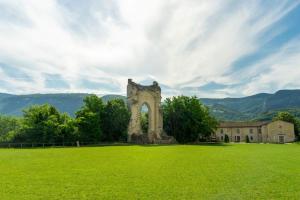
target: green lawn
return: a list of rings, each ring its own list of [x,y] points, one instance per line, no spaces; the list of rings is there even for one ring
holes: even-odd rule
[[[26,199],[124,199],[243,199],[300,199],[300,144],[277,145],[267,144],[234,144],[236,145],[194,146],[183,145],[167,146],[121,146],[74,148],[24,149],[0,149],[0,200],[13,199],[19,200]]]

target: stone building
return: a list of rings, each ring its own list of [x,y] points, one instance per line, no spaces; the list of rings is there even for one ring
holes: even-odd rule
[[[216,141],[224,141],[226,134],[229,138],[230,142],[246,142],[246,137],[248,136],[250,142],[257,143],[283,143],[292,142],[295,140],[294,125],[290,123],[278,120],[279,121],[267,122],[221,122],[215,134]]]

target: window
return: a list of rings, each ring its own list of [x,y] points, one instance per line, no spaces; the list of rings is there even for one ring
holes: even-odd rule
[[[220,133],[223,134],[224,132],[223,128],[222,130],[221,128]]]
[[[258,133],[261,134],[262,132],[261,128],[258,128]]]
[[[222,137],[221,135],[221,141],[225,140],[224,139],[223,135]]]
[[[252,141],[253,140],[253,136],[250,136],[250,140]]]
[[[235,136],[235,142],[240,142],[240,136]]]
[[[250,134],[253,134],[253,130],[252,127],[249,131]]]
[[[238,134],[240,133],[240,129],[239,128],[236,130]]]

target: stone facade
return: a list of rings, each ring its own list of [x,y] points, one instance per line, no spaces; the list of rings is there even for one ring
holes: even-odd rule
[[[133,82],[131,78],[130,80],[129,78],[127,88],[127,98],[128,106],[131,112],[131,117],[128,130],[128,142],[136,142],[138,141],[144,143],[154,143],[162,138],[163,130],[163,121],[161,107],[161,89],[157,82],[153,82],[153,84],[149,86],[143,86]],[[147,135],[143,134],[141,127],[141,109],[144,104],[148,107],[149,121],[149,126]]]
[[[250,142],[257,143],[283,143],[292,142],[295,140],[294,125],[290,123],[278,120],[279,121],[267,122],[230,122],[220,123],[220,124],[214,135],[217,141],[224,141],[226,135],[228,135],[230,142],[246,142],[246,137],[249,137]]]

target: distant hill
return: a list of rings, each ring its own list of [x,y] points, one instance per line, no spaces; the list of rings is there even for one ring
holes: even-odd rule
[[[4,93],[0,93],[0,102],[3,98],[4,99],[8,97],[9,97],[14,95]]]
[[[66,112],[70,114],[72,116],[74,116],[75,111],[79,109],[82,106],[83,98],[90,94],[78,94],[80,93],[65,94],[61,93],[63,94],[43,94],[21,95],[8,95],[0,94],[0,112],[1,114],[18,116],[22,115],[22,111],[23,109],[32,105],[38,105],[48,103],[55,106],[56,108],[62,112]]]
[[[39,105],[47,103],[55,106],[59,111],[68,113],[72,116],[75,116],[75,112],[83,105],[83,98],[91,94],[83,93],[70,93],[48,94],[41,94],[19,95],[14,95],[10,94],[0,93],[0,114],[16,116],[22,116],[22,110],[32,105]],[[126,100],[126,97],[119,95],[106,95],[102,97],[102,98],[105,103],[109,100],[119,98]]]
[[[240,98],[209,99],[205,98],[199,100],[212,109],[211,110],[212,114],[221,120],[230,120],[234,121],[249,120],[268,120],[272,118],[278,111],[289,111],[294,113],[295,115],[300,116],[300,90],[281,90],[273,94],[268,94],[264,93],[246,97]]]
[[[281,90],[273,94],[268,94],[264,93],[241,98],[227,98],[221,99],[201,98],[199,100],[209,107],[213,115],[220,120],[229,121],[258,120],[269,120],[279,111],[287,111],[291,112],[300,118],[300,90]],[[90,94],[82,93],[72,93],[50,94],[15,95],[10,94],[0,93],[0,114],[18,116],[22,115],[22,110],[31,105],[48,103],[53,105],[58,108],[62,112],[66,112],[73,116],[74,116],[76,111],[83,105],[83,98]],[[121,95],[106,95],[101,97],[105,103],[106,102],[112,99],[120,98],[126,101],[126,97]]]
[[[127,101],[127,97],[120,95],[105,95],[101,97],[104,103],[105,103],[110,100],[115,99],[122,99],[123,101]]]

